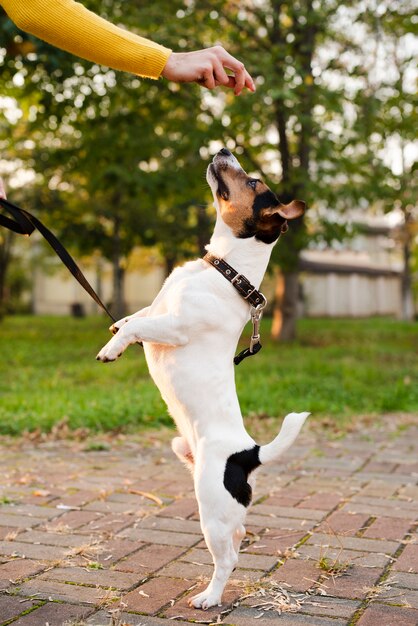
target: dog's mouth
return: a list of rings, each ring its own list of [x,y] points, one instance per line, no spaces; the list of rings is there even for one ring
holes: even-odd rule
[[[209,165],[207,171],[207,180],[214,190],[216,184],[216,194],[222,198],[227,199],[229,195],[229,190],[222,173],[227,171],[229,169],[238,170],[242,170],[241,166],[233,154],[225,148],[222,148],[213,158],[212,162]]]
[[[217,167],[217,163],[213,162],[208,166],[207,179],[210,185],[211,181],[216,187],[216,195],[221,198],[225,200],[229,199],[229,189],[222,176],[221,171],[226,169],[226,167]]]

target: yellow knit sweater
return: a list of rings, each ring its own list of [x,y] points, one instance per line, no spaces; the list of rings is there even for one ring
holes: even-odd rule
[[[82,5],[72,0],[0,0],[0,4],[19,28],[32,34],[59,48],[63,49],[87,60],[116,69],[151,78],[159,77],[170,55],[171,50],[137,35],[131,33],[110,23],[88,10]]]

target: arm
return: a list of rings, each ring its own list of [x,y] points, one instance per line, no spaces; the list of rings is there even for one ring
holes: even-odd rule
[[[46,41],[51,44],[95,63],[102,64],[112,68],[151,78],[159,77],[171,53],[167,48],[131,33],[110,23],[88,10],[83,5],[72,0],[0,0],[0,2],[10,17],[18,27]]]
[[[161,74],[167,79],[177,82],[197,82],[210,89],[220,85],[232,88],[237,96],[245,86],[251,91],[255,91],[254,82],[242,63],[236,59],[220,46],[186,53],[173,53],[168,49],[147,39],[140,37],[114,25],[96,15],[74,0],[0,0],[0,3],[18,27],[61,49],[93,62],[115,69],[151,78],[158,78]],[[234,74],[228,77],[224,68],[231,70]]]

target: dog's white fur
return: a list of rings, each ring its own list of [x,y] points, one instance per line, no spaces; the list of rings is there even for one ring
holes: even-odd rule
[[[250,315],[250,307],[223,276],[201,258],[173,270],[152,305],[116,323],[117,333],[100,352],[97,358],[105,362],[115,360],[132,343],[143,341],[149,370],[165,401],[181,435],[173,440],[174,453],[192,470],[203,535],[214,560],[214,574],[207,589],[190,600],[191,605],[205,609],[220,603],[224,586],[237,563],[240,544],[245,534],[244,524],[246,508],[236,500],[224,486],[224,474],[227,460],[233,453],[254,448],[255,442],[245,430],[235,387],[233,358],[239,338]],[[237,238],[223,220],[217,195],[217,180],[209,167],[207,178],[213,192],[217,216],[215,229],[207,250],[224,259],[258,288],[264,275],[274,243],[266,244],[252,238]],[[262,463],[276,460],[295,440],[308,413],[292,413],[285,418],[280,433],[273,442],[260,448],[259,457]],[[236,157],[218,154],[214,161],[224,168],[241,169]],[[254,483],[254,473],[247,482]]]

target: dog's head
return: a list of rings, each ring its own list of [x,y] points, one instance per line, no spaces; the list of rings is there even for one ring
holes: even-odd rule
[[[287,221],[300,217],[305,211],[305,202],[294,200],[288,204],[282,204],[277,197],[262,180],[252,178],[243,170],[238,161],[229,150],[223,148],[215,156],[207,171],[207,180],[211,188],[218,211],[223,220],[237,238],[248,238],[253,237],[265,243],[273,243],[287,228]]]

